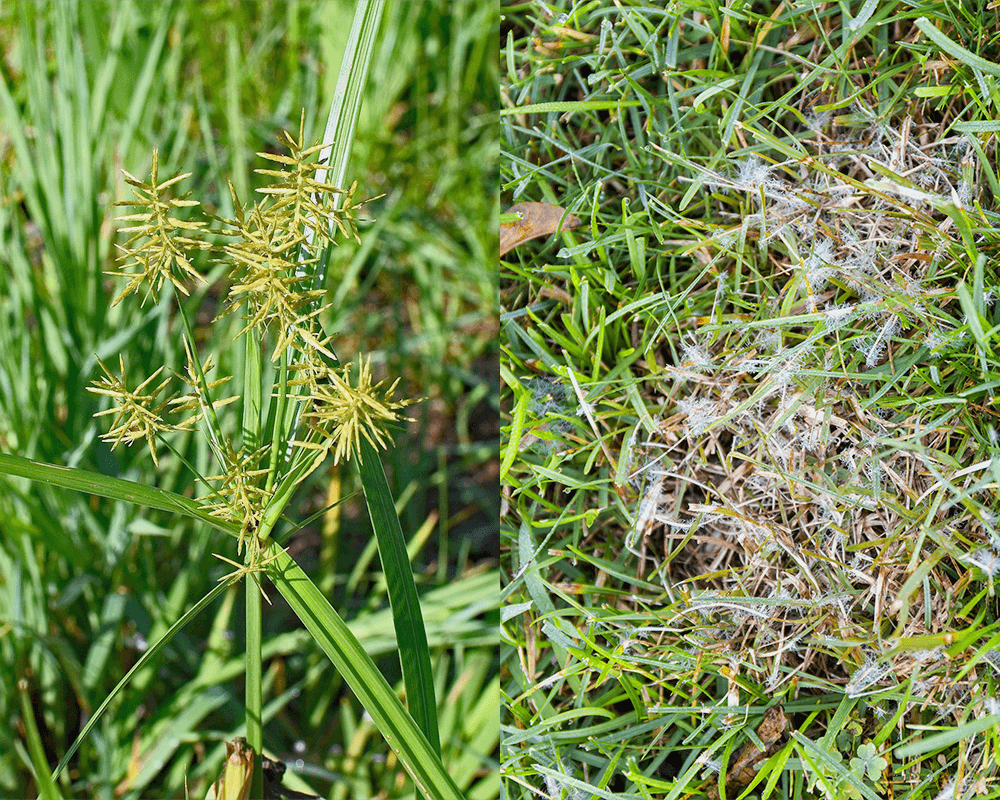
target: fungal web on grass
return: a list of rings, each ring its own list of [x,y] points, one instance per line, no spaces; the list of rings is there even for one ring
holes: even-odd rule
[[[883,124],[857,139],[840,118],[781,148],[758,122],[739,123],[746,138],[728,166],[706,168],[653,144],[652,151],[714,191],[703,195],[704,224],[689,249],[711,266],[683,286],[694,312],[679,322],[674,341],[677,365],[657,373],[651,395],[666,398],[659,438],[646,444],[659,449],[672,466],[638,504],[639,525],[626,538],[626,549],[637,558],[646,553],[640,534],[681,540],[662,565],[699,603],[674,605],[680,640],[706,650],[683,611],[693,609],[733,651],[752,651],[747,677],[756,672],[761,686],[775,686],[786,676],[822,665],[818,679],[857,698],[906,681],[915,662],[899,655],[833,658],[812,643],[815,630],[835,630],[844,641],[878,641],[883,620],[900,612],[898,597],[928,541],[909,534],[937,514],[954,516],[954,527],[970,531],[971,553],[943,559],[924,578],[922,607],[900,617],[906,636],[932,636],[940,623],[934,586],[954,583],[941,569],[953,559],[991,586],[1000,568],[1000,546],[981,546],[990,526],[961,511],[962,503],[930,509],[937,486],[961,484],[943,465],[955,462],[953,423],[926,426],[951,371],[967,356],[973,339],[954,288],[970,272],[969,256],[962,239],[947,232],[962,212],[977,220],[976,198],[954,200],[960,190],[973,191],[979,146],[958,137],[934,143],[935,128],[906,120],[900,130]],[[948,658],[928,663],[927,694],[960,694],[971,680]],[[971,293],[982,314],[996,278],[988,265]],[[662,508],[674,517],[698,519],[697,535],[675,530]],[[728,600],[711,608],[697,590],[710,589]],[[965,150],[961,168],[946,149],[954,144]],[[970,495],[969,509],[989,506]],[[756,614],[753,597],[767,605]],[[860,122],[876,120],[858,110]]]

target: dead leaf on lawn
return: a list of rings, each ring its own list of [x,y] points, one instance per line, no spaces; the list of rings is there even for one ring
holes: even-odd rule
[[[730,762],[726,778],[726,797],[735,797],[757,776],[758,765],[764,762],[780,749],[782,736],[788,721],[781,706],[777,705],[766,710],[762,721],[757,730],[757,735],[766,749],[762,751],[752,741],[745,744],[738,750]],[[707,795],[710,800],[719,800],[720,794],[719,787],[715,785],[708,788]]]
[[[520,218],[510,222],[501,222],[500,231],[500,257],[504,256],[511,249],[529,240],[549,235],[560,230],[566,231],[575,229],[582,224],[579,218],[567,212],[564,208],[545,202],[523,202],[515,205],[506,210],[503,214],[518,214]]]

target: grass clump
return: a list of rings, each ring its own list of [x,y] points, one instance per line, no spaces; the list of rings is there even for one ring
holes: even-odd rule
[[[980,105],[957,102],[988,69],[964,54],[946,6],[866,5],[853,16],[837,5],[777,7],[766,13],[685,2],[662,14],[648,9],[579,9],[551,15],[539,5],[509,7],[506,189],[510,200],[548,200],[591,222],[554,245],[520,248],[507,257],[502,316],[513,415],[507,442],[508,625],[506,757],[512,795],[542,786],[551,794],[720,796],[722,789],[763,797],[958,797],[993,791],[998,608],[992,587],[1000,548],[996,514],[998,277],[991,259],[1000,241],[994,129]],[[737,750],[775,704],[789,720],[780,748],[766,752],[732,785]],[[944,52],[949,93],[926,92],[920,76]],[[538,386],[565,400],[559,409],[538,400]],[[970,40],[991,53],[985,28]]]

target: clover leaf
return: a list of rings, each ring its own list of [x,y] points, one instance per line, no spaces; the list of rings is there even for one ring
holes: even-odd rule
[[[862,778],[866,773],[871,781],[877,781],[881,776],[888,763],[886,758],[878,755],[875,746],[870,743],[866,743],[858,746],[857,755],[851,759],[850,767],[852,772]]]

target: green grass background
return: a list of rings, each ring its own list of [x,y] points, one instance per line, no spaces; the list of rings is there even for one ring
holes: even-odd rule
[[[1000,39],[996,4],[952,2],[504,2],[502,3],[502,198],[504,207],[523,201],[555,202],[583,220],[581,228],[518,246],[501,263],[501,362],[507,413],[502,467],[504,596],[503,761],[507,797],[701,798],[719,787],[719,771],[753,735],[765,708],[782,703],[790,721],[782,747],[730,796],[773,798],[997,798],[999,610],[992,581],[1000,568],[997,510],[998,247],[996,136],[1000,128]],[[836,430],[837,447],[799,439],[811,417],[821,438]]]
[[[102,272],[114,268],[115,201],[130,198],[121,169],[143,178],[157,147],[161,178],[191,172],[181,187],[211,211],[232,213],[227,178],[245,200],[259,180],[257,151],[276,151],[279,130],[297,131],[300,108],[306,108],[306,139],[320,138],[353,12],[353,3],[87,3],[5,3],[0,14],[3,47],[0,152],[0,449],[41,461],[73,465],[189,493],[194,480],[179,461],[168,457],[157,472],[142,448],[113,452],[97,438],[106,428],[91,415],[104,406],[84,388],[99,375],[95,355],[110,363],[124,352],[131,376],[148,375],[163,363],[179,370],[184,354],[166,301],[109,305],[120,289]],[[490,266],[496,250],[498,199],[496,16],[475,2],[388,3],[351,163],[361,197],[384,196],[368,205],[361,246],[343,245],[332,255],[328,288],[333,307],[323,321],[341,354],[370,353],[380,374],[401,377],[400,393],[424,398],[383,459],[410,545],[434,655],[445,759],[470,797],[497,797],[500,779],[488,756],[498,747],[496,659],[496,493],[498,418],[496,283]],[[234,555],[205,530],[153,512],[4,477],[0,506],[0,796],[31,796],[35,790],[24,743],[24,693],[52,766],[138,653],[229,570],[211,552]],[[142,673],[71,763],[66,796],[153,797],[202,796],[229,738],[242,722],[242,606],[235,591],[171,643],[161,661]],[[265,750],[299,770],[312,789],[329,797],[413,796],[413,788],[379,736],[280,598],[265,610]],[[292,516],[302,521],[337,498],[348,498],[336,511],[282,537],[394,683],[399,678],[376,551],[352,467],[318,471],[302,489]],[[191,292],[200,336],[228,342],[239,328],[232,316],[212,326],[225,295],[217,284]],[[179,438],[174,445],[205,474],[212,474],[206,448]],[[242,344],[223,354],[223,370],[242,370]],[[219,267],[202,260],[202,273],[217,276]]]

